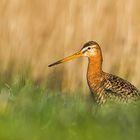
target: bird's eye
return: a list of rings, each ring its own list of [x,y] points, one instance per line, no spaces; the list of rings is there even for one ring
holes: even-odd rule
[[[88,47],[88,51],[89,50],[92,48]]]

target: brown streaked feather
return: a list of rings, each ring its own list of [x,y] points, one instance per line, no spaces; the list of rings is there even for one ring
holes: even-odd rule
[[[117,76],[111,74],[107,74],[106,72],[106,83],[108,83],[108,86],[105,86],[105,94],[111,98],[115,98],[118,99],[116,98],[120,99],[120,101],[124,102],[135,101],[140,97],[140,93],[136,87],[126,80],[123,79]]]
[[[99,83],[95,86],[91,86],[90,88],[92,93],[93,93],[95,101],[99,104],[103,104],[104,103],[108,100],[114,100],[118,102],[126,103],[136,101],[139,97],[140,99],[140,93],[136,87],[134,86],[129,82],[117,76],[111,74],[105,73],[103,71],[102,77]]]

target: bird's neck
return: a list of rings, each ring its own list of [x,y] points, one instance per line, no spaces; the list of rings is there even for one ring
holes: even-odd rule
[[[102,54],[100,54],[102,53],[98,54],[95,56],[93,56],[89,57],[89,61],[87,75],[88,82],[91,87],[91,85],[95,86],[99,83],[102,76],[103,71],[102,70]]]

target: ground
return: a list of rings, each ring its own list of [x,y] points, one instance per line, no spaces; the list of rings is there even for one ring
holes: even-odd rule
[[[61,94],[60,90],[49,89],[47,86],[38,86],[29,81],[21,84],[15,82],[10,85],[6,84],[1,84],[0,91],[1,89],[0,100],[0,139],[3,140],[52,140],[60,140],[64,139],[69,140],[94,140],[92,139],[100,140],[104,139],[111,140],[125,140],[140,139],[140,134],[139,132],[140,128],[139,123],[140,125],[140,104],[119,105],[110,103],[100,108],[95,107],[87,98],[77,91],[76,95],[68,95]]]

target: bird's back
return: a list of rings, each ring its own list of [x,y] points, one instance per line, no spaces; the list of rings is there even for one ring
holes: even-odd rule
[[[129,82],[117,76],[111,74],[105,73],[103,72],[101,79],[100,77],[100,82],[95,86],[94,87],[90,86],[90,88],[92,92],[97,103],[100,104],[104,103],[108,100],[112,100],[114,101],[121,102],[125,103],[135,101],[140,97],[140,93],[136,87],[134,86]]]

